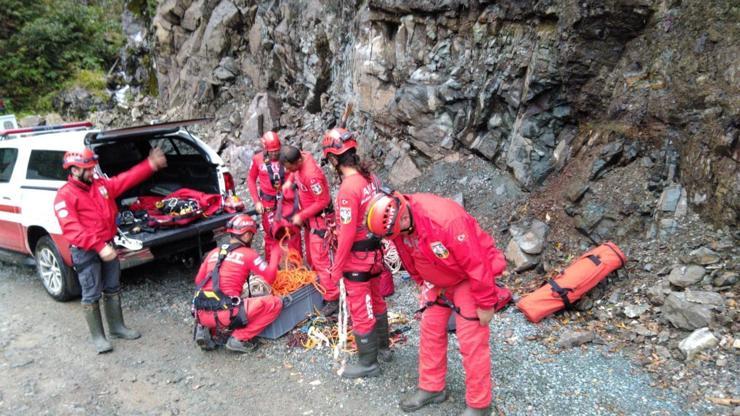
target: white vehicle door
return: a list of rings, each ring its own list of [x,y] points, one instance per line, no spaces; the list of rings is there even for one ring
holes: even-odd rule
[[[32,149],[28,159],[28,164],[21,188],[23,192],[21,203],[24,210],[24,225],[29,226],[33,225],[41,227],[51,234],[61,234],[61,228],[56,217],[53,206],[57,191],[66,181],[67,174],[62,165],[63,156],[65,152],[60,150]]]
[[[18,168],[19,151],[15,148],[0,148],[0,248],[16,251],[24,251],[25,247],[23,231],[21,224],[21,216],[22,212],[20,204],[19,189],[16,178],[20,177],[21,172]]]

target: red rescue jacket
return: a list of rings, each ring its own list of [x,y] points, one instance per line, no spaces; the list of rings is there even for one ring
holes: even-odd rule
[[[371,182],[358,173],[344,178],[336,197],[337,247],[332,268],[332,278],[337,282],[343,272],[369,272],[373,274],[381,273],[383,266],[383,255],[381,250],[365,252],[361,251],[351,251],[353,243],[366,240],[371,236],[363,219],[369,202],[379,189],[380,181],[374,176]]]
[[[323,229],[325,226],[323,221],[314,218],[329,206],[331,202],[328,181],[324,173],[309,152],[302,152],[302,157],[303,161],[299,170],[292,174],[292,181],[296,184],[299,201],[302,209],[296,214],[303,221],[309,220],[309,226],[314,229]]]
[[[495,306],[498,300],[495,278],[506,269],[506,259],[496,247],[493,238],[480,227],[476,219],[454,201],[434,195],[420,193],[406,196],[413,216],[413,232],[409,235],[401,235],[393,240],[404,267],[418,284],[426,281],[441,289],[452,287],[467,279],[471,281],[471,292],[477,307],[487,310]]]
[[[240,297],[245,283],[250,273],[261,276],[266,283],[272,285],[276,277],[281,250],[272,250],[271,258],[269,264],[252,248],[244,246],[235,249],[229,253],[222,263],[219,272],[219,282],[220,290],[226,295],[232,297]],[[218,259],[220,248],[217,247],[207,254],[206,258],[200,267],[195,279],[196,287],[205,278],[210,275]],[[212,279],[204,285],[203,290],[213,290]]]
[[[253,202],[260,202],[267,208],[275,208],[277,191],[280,189],[285,181],[287,173],[280,162],[265,161],[263,152],[259,152],[253,156],[251,165],[248,173],[247,182],[248,189]],[[293,204],[294,195],[291,191],[283,193],[284,203],[289,206]],[[274,186],[276,182],[278,186]]]
[[[90,186],[69,176],[67,183],[58,190],[54,203],[54,211],[62,229],[63,237],[73,245],[85,250],[91,250],[100,251],[108,241],[112,240],[117,231],[115,222],[118,209],[115,199],[128,190],[150,177],[154,172],[147,159],[129,170],[109,179],[96,177]]]

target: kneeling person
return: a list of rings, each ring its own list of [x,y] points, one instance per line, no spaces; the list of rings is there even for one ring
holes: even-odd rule
[[[198,293],[203,295],[194,300],[194,311],[197,322],[196,341],[202,349],[209,350],[215,346],[211,338],[218,331],[232,331],[225,345],[227,349],[237,352],[247,352],[255,349],[259,346],[253,339],[279,316],[282,308],[282,300],[279,296],[241,297],[243,287],[251,273],[261,276],[267,284],[272,284],[277,274],[277,268],[281,251],[277,249],[272,250],[269,264],[250,246],[257,229],[256,223],[249,215],[241,214],[232,218],[227,225],[227,231],[231,236],[228,244],[213,250],[207,255],[195,278]]]

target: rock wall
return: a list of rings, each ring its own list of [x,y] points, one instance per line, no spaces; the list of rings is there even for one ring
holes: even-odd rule
[[[363,150],[399,185],[413,179],[452,151],[465,149],[511,173],[523,189],[531,190],[566,164],[573,154],[612,142],[638,143],[635,152],[657,149],[674,156],[668,182],[679,181],[686,187],[688,201],[720,223],[737,224],[740,189],[738,130],[738,19],[740,13],[732,1],[628,0],[600,1],[553,0],[485,1],[463,0],[408,1],[390,0],[345,1],[325,0],[255,2],[244,0],[166,0],[159,5],[153,24],[160,110],[179,117],[212,116],[217,120],[206,136],[233,163],[240,163],[236,155],[257,144],[257,115],[262,115],[265,129],[279,129],[284,137],[316,152],[321,132],[334,124],[348,100],[356,105],[349,126],[363,132]]]

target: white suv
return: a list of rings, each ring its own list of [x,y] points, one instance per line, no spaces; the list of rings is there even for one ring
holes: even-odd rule
[[[79,296],[80,287],[71,265],[69,244],[61,235],[61,229],[53,210],[53,203],[57,190],[67,181],[67,173],[62,167],[62,159],[65,151],[81,149],[85,145],[93,149],[99,157],[99,167],[103,174],[114,176],[130,168],[145,158],[152,147],[161,147],[167,156],[168,167],[122,196],[117,202],[130,201],[139,196],[164,196],[184,187],[209,194],[222,195],[221,205],[234,194],[234,180],[218,154],[207,145],[188,131],[185,127],[206,120],[191,120],[105,131],[95,130],[88,122],[0,131],[0,258],[7,260],[24,259],[35,264],[45,289],[54,299],[62,301]],[[200,254],[214,246],[231,214],[222,212],[181,227],[149,229],[129,235],[129,248],[118,247],[122,269],[187,250],[198,249]]]

